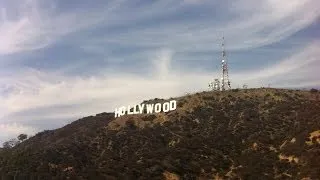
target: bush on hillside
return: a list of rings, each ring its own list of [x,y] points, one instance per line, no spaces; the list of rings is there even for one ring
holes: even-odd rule
[[[125,125],[126,123],[126,127],[128,127],[130,129],[136,129],[137,127],[134,120],[130,119],[131,120],[126,121]]]
[[[313,88],[309,91],[312,93],[317,93],[318,91],[318,90]]]
[[[232,89],[232,92],[238,92],[239,91],[238,87],[237,89]]]

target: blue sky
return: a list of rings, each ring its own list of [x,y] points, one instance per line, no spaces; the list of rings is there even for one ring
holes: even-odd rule
[[[78,118],[102,112],[111,111],[120,106],[138,103],[146,99],[158,97],[167,98],[181,95],[191,92],[207,90],[207,83],[220,75],[220,47],[222,35],[226,40],[227,56],[229,63],[229,74],[232,87],[236,88],[246,84],[250,87],[259,87],[263,86],[308,88],[320,86],[319,72],[320,62],[320,2],[316,0],[267,0],[263,1],[249,0],[227,0],[223,1],[213,0],[94,0],[90,1],[80,0],[50,0],[45,1],[35,0],[0,0],[0,143],[21,133],[33,134],[39,131],[61,127]]]

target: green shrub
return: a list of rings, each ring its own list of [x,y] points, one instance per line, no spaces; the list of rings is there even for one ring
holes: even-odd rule
[[[157,116],[153,114],[152,115],[148,115],[142,118],[144,121],[153,121]]]
[[[183,99],[183,100],[178,101],[177,106],[177,107],[181,108],[186,102],[187,101]]]
[[[238,92],[239,91],[238,87],[237,89],[232,89],[232,92]]]
[[[312,93],[317,93],[318,91],[318,90],[313,88],[309,91]]]

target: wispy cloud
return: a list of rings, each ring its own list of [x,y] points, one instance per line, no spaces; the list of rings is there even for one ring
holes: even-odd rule
[[[278,80],[285,80],[291,78],[297,78],[297,76],[306,78],[308,75],[312,75],[312,73],[317,73],[313,67],[318,67],[320,64],[320,58],[319,60],[320,52],[320,41],[314,41],[302,50],[296,54],[292,55],[277,63],[269,67],[266,67],[262,69],[257,70],[253,70],[247,74],[244,74],[244,76],[238,75],[235,76],[239,77],[244,80],[251,80],[258,79],[263,80],[276,78]],[[253,74],[249,77],[248,74]],[[313,71],[309,70],[313,69]],[[290,74],[290,76],[287,75]]]
[[[178,71],[170,70],[171,57],[172,51],[168,50],[161,50],[154,55],[152,62],[157,62],[150,68],[154,69],[154,75],[146,77],[141,75],[125,74],[109,75],[108,73],[98,76],[93,76],[88,78],[68,76],[46,72],[31,70],[16,77],[9,78],[3,83],[8,85],[5,90],[10,88],[10,94],[6,96],[1,96],[1,104],[0,109],[8,114],[2,114],[9,119],[17,119],[21,122],[26,121],[46,118],[50,119],[71,118],[88,115],[105,111],[113,111],[114,107],[132,103],[137,103],[147,98],[176,96],[181,95],[185,92],[193,92],[206,89],[208,81],[212,79],[214,74],[218,73]],[[245,82],[254,87],[261,86],[260,82],[268,83],[274,81],[274,79],[285,81],[288,74],[297,72],[300,68],[304,68],[306,74],[299,74],[303,77],[309,74],[312,69],[314,74],[317,70],[304,66],[314,62],[320,63],[319,59],[314,58],[319,56],[319,43],[313,43],[303,50],[273,66],[266,68],[261,68],[256,71],[245,72],[237,74],[231,74],[230,77],[235,87]],[[305,81],[302,83],[320,83],[320,82],[310,79],[310,81]],[[48,109],[43,113],[39,110],[44,108]],[[28,111],[32,111],[31,115]],[[22,116],[28,114],[28,116]]]
[[[97,12],[93,10],[88,12],[84,10],[76,10],[69,12],[59,12],[59,11],[53,1],[25,0],[19,1],[13,0],[15,1],[6,1],[2,4],[5,6],[1,8],[0,29],[1,38],[2,38],[0,45],[0,54],[7,54],[38,49],[43,48],[55,42],[67,34],[88,28],[98,24],[105,19],[101,11]],[[108,13],[112,8],[118,4],[115,0],[113,3],[109,3],[107,9],[103,12]],[[12,12],[17,12],[17,14],[13,14]]]
[[[231,3],[224,8],[215,8],[215,6],[225,6],[225,4],[214,3],[206,1],[203,2],[202,6],[196,6],[192,8],[192,13],[197,13],[198,18],[189,18],[179,19],[173,18],[169,20],[161,18],[156,22],[152,21],[146,21],[149,25],[138,28],[127,27],[128,31],[121,31],[119,36],[115,36],[106,34],[104,37],[99,37],[96,41],[100,41],[112,43],[118,43],[122,45],[127,45],[149,47],[168,47],[173,48],[178,51],[206,51],[216,49],[222,35],[226,36],[229,40],[228,49],[245,49],[258,47],[280,41],[288,37],[314,22],[319,18],[319,12],[316,7],[320,4],[316,1],[312,0],[298,1],[300,0],[278,2],[274,1],[268,1],[260,2],[249,0],[238,0]],[[179,4],[175,4],[181,9],[190,9],[189,5]],[[176,11],[175,14],[183,16],[187,16],[180,11]],[[131,16],[139,16],[139,12]],[[168,17],[175,16],[169,13]],[[212,8],[210,13],[208,7]],[[88,36],[91,40],[95,38]],[[163,9],[163,14],[167,11]],[[156,14],[153,18],[156,18],[158,14]]]

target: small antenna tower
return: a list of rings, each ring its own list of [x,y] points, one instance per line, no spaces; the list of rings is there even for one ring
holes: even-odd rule
[[[220,83],[219,79],[214,79],[214,82],[210,82],[208,88],[210,89],[208,90],[220,91]]]
[[[214,88],[213,83],[213,82],[209,82],[208,87],[209,90],[214,90],[213,86]]]
[[[226,56],[225,47],[224,36],[222,39],[222,62],[221,60],[222,68],[222,72],[221,85],[221,89],[222,91],[226,90],[231,89],[231,87],[228,74],[228,66]]]
[[[220,91],[220,83],[219,79],[214,79],[214,90]]]

